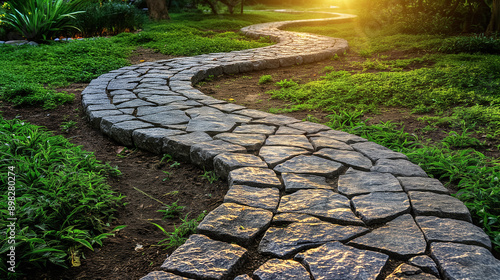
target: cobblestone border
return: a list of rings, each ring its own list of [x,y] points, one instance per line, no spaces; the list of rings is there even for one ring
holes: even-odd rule
[[[406,156],[354,135],[332,130],[326,126],[250,109],[206,96],[192,85],[212,75],[231,74],[282,67],[324,60],[344,52],[348,46],[345,40],[316,35],[281,31],[286,26],[328,21],[333,23],[353,19],[352,15],[336,14],[336,18],[265,23],[245,27],[241,31],[249,37],[268,36],[278,44],[262,48],[178,58],[134,65],[112,71],[93,80],[82,93],[82,102],[91,124],[104,134],[127,146],[134,146],[156,153],[167,153],[205,168],[214,169],[220,177],[227,178],[230,187],[223,204],[210,213],[198,227],[198,232],[168,257],[162,266],[163,271],[154,271],[140,279],[229,279],[243,265],[250,245],[261,235],[258,251],[275,257],[253,272],[253,279],[377,279],[390,258],[405,262],[393,271],[387,279],[500,279],[500,262],[491,255],[491,241],[481,229],[471,224],[471,216],[464,204],[451,196],[439,181],[428,177],[420,167],[408,161]],[[233,279],[252,279],[247,275],[241,275]]]

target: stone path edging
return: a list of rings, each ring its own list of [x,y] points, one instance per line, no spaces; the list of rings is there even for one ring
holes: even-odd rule
[[[255,243],[257,236],[262,236],[258,251],[274,257],[252,273],[254,279],[377,279],[390,258],[404,261],[385,279],[500,279],[500,262],[491,255],[491,241],[481,229],[471,224],[470,214],[462,202],[452,197],[438,180],[429,178],[419,166],[409,162],[406,156],[357,136],[333,130],[326,126],[250,109],[206,96],[192,85],[212,75],[231,74],[282,67],[324,60],[344,52],[348,46],[345,40],[316,35],[281,31],[284,26],[330,21],[337,22],[350,19],[355,16],[338,14],[336,18],[266,23],[245,27],[241,31],[249,37],[268,36],[278,44],[262,48],[178,58],[134,65],[112,71],[93,80],[82,93],[82,102],[91,124],[104,134],[127,146],[134,146],[156,153],[165,153],[215,171],[228,182],[230,187],[223,204],[210,213],[198,227],[198,232],[168,257],[162,266],[163,271],[154,271],[140,279],[229,279],[244,262],[248,254],[248,246]],[[233,279],[252,279],[248,275],[241,275]]]

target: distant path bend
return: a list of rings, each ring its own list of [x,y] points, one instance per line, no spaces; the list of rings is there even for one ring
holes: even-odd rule
[[[481,229],[471,224],[471,216],[464,204],[451,196],[439,181],[431,178],[417,165],[410,162],[406,156],[357,136],[331,129],[327,126],[263,112],[212,98],[192,86],[206,77],[282,67],[324,60],[344,52],[348,46],[346,40],[316,35],[284,31],[279,29],[291,25],[322,22],[339,22],[352,19],[352,15],[337,14],[336,18],[264,23],[245,27],[241,31],[250,37],[267,36],[278,43],[268,47],[223,53],[216,53],[144,63],[112,71],[93,80],[82,93],[82,102],[91,124],[104,134],[127,146],[133,146],[159,154],[168,153],[175,157],[214,171],[229,183],[230,189],[221,205],[207,215],[194,234],[165,260],[160,271],[154,271],[140,279],[252,279],[247,275],[235,276],[244,265],[251,249],[258,242],[258,253],[274,257],[253,272],[254,279],[379,279],[381,273],[392,275],[394,279],[500,279],[500,262],[490,254],[491,242]],[[389,259],[402,264],[395,269],[388,264]]]

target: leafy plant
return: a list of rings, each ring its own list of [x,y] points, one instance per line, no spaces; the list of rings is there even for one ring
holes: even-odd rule
[[[114,213],[122,204],[123,196],[115,194],[106,183],[106,175],[117,175],[120,171],[110,172],[112,168],[97,161],[93,154],[82,150],[81,146],[75,146],[61,136],[55,136],[41,128],[16,119],[7,121],[0,117],[0,136],[2,160],[0,164],[0,170],[6,170],[10,167],[15,175],[16,229],[16,272],[21,276],[23,270],[35,267],[45,267],[50,263],[66,267],[71,248],[87,247],[91,249],[97,244],[102,246],[102,240],[111,234],[109,225],[114,219]],[[7,187],[8,172],[1,172],[0,177],[0,207],[8,210]],[[5,255],[10,246],[7,236],[7,220],[3,219],[0,223],[0,253]],[[0,263],[0,271],[7,273],[6,263]]]
[[[166,248],[178,247],[185,243],[189,235],[196,233],[197,225],[203,220],[206,215],[206,211],[203,211],[198,217],[194,219],[188,220],[188,214],[182,219],[181,217],[182,224],[179,226],[174,226],[174,232],[168,232],[162,227],[155,223],[151,223],[154,225],[160,229],[167,237],[157,243],[162,246],[166,246]]]
[[[264,75],[259,78],[259,82],[258,83],[259,85],[269,83],[273,81],[273,79],[271,75]]]
[[[78,29],[69,23],[78,14],[84,11],[78,11],[84,0],[75,0],[71,1],[59,0],[26,0],[24,1],[10,1],[10,9],[3,19],[5,23],[11,26],[20,33],[28,40],[37,41],[44,41],[57,36],[71,29]]]
[[[159,212],[163,212],[164,214],[164,219],[170,218],[174,218],[178,217],[182,210],[184,210],[185,206],[181,206],[177,205],[178,200],[169,205],[165,205],[166,209],[162,209],[157,211]]]
[[[219,180],[219,176],[213,171],[205,171],[204,174],[200,175],[200,177],[201,177],[208,180],[210,183],[214,183],[215,181]]]
[[[68,133],[72,128],[76,128],[76,125],[77,123],[78,122],[70,120],[72,121],[62,122],[60,126],[60,127],[63,132]]]
[[[170,177],[171,173],[167,171],[162,171],[165,175],[165,179],[164,177],[162,181],[164,182],[170,180]]]
[[[294,81],[291,79],[289,80],[285,79],[278,82],[276,82],[276,86],[279,86],[281,88],[290,88],[298,86],[298,84]]]

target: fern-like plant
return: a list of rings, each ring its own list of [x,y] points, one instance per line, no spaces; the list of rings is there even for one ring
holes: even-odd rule
[[[6,24],[11,26],[29,41],[44,41],[59,35],[69,30],[74,29],[78,30],[75,26],[71,25],[71,20],[75,18],[75,15],[84,12],[77,10],[81,7],[83,0],[27,0],[23,1],[9,1],[10,8],[3,19]]]

